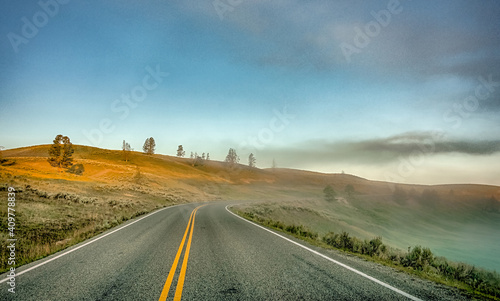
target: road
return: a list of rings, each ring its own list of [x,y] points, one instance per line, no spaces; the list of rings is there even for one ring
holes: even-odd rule
[[[5,274],[1,276],[0,300],[166,300],[230,300],[456,300],[461,297],[452,291],[359,259],[344,255],[340,252],[317,248],[283,234],[270,231],[248,222],[226,210],[227,203],[181,205],[164,209],[147,216],[130,221],[95,238],[41,260],[16,269],[16,294],[9,293]]]

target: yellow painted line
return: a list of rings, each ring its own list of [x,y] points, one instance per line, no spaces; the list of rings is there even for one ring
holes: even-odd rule
[[[174,301],[180,301],[181,299],[183,288],[185,277],[187,266],[192,238],[193,233],[194,229],[194,224],[196,215],[196,211],[201,207],[199,207],[195,209],[195,210],[192,223],[188,241],[184,255],[182,266],[178,281],[174,298]]]
[[[173,264],[170,270],[165,284],[160,297],[159,301],[167,300],[168,294],[175,272],[185,241],[192,219],[194,213],[196,209],[191,212],[190,218],[183,237],[181,242],[177,253]]]
[[[197,210],[206,205],[202,205],[195,208],[191,213],[186,229],[179,247],[173,264],[170,270],[166,281],[164,287],[160,296],[159,301],[163,301],[167,299],[168,295],[177,267],[188,233],[189,231],[189,236],[188,243],[186,249],[184,253],[184,257],[179,278],[176,289],[174,300],[181,300],[182,292],[185,276],[191,243],[195,217]]]

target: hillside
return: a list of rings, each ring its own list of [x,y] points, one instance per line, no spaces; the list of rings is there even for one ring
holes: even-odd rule
[[[237,164],[233,166],[217,161],[205,161],[202,165],[194,166],[191,159],[131,152],[128,162],[124,161],[122,151],[75,145],[74,164],[83,164],[85,172],[80,176],[60,171],[47,163],[48,144],[2,151],[9,164],[0,165],[0,192],[10,185],[17,189],[19,233],[27,239],[23,255],[26,262],[73,244],[139,214],[161,207],[179,203],[224,200],[258,201],[242,207],[261,215],[291,223],[301,223],[321,233],[345,230],[358,237],[369,238],[381,235],[388,244],[404,249],[411,245],[419,244],[431,247],[438,254],[484,266],[487,261],[493,261],[494,268],[500,270],[500,261],[492,258],[500,247],[498,240],[500,225],[500,187],[474,184],[428,186],[389,183],[369,180],[346,174],[326,174],[290,169],[259,169]],[[326,185],[331,185],[338,194],[334,202],[325,202],[323,190]],[[347,185],[352,185],[354,192],[348,195],[344,190]],[[4,207],[1,214],[5,216]]]
[[[148,155],[138,152],[132,152],[129,161],[125,162],[121,151],[75,145],[74,164],[82,163],[85,168],[84,175],[78,176],[61,172],[49,165],[46,161],[49,145],[40,145],[3,151],[3,156],[16,162],[13,166],[0,166],[3,177],[9,174],[22,181],[30,180],[39,181],[41,185],[57,179],[59,183],[66,181],[71,182],[71,188],[75,190],[79,186],[106,185],[110,187],[118,186],[127,189],[136,184],[146,187],[153,193],[167,189],[176,189],[208,199],[234,197],[238,199],[255,198],[262,199],[265,195],[259,192],[269,192],[268,189],[272,189],[273,195],[286,195],[297,198],[296,190],[300,191],[312,189],[318,196],[326,185],[332,185],[335,190],[343,190],[346,185],[350,184],[354,186],[357,194],[362,195],[381,196],[393,194],[395,185],[391,183],[372,181],[346,174],[325,174],[307,171],[280,168],[272,169],[251,168],[240,164],[232,166],[220,161],[205,161],[202,166],[193,166],[191,159],[156,154]],[[398,184],[398,187],[419,194],[428,189],[432,189],[443,198],[444,206],[449,201],[453,201],[469,199],[500,198],[500,187],[484,185],[441,185],[435,186]],[[451,193],[453,198],[445,197]]]

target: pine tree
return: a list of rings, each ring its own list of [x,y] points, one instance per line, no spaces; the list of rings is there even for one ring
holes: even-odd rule
[[[155,141],[153,137],[149,137],[151,138],[147,138],[143,146],[143,150],[145,154],[151,155],[155,153],[155,148],[156,146]]]
[[[249,167],[255,167],[256,165],[256,159],[254,155],[253,154],[252,152],[249,156],[248,160],[249,164]]]
[[[325,196],[325,200],[330,202],[335,200],[336,193],[331,185],[327,185],[324,189],[323,191]]]
[[[150,154],[154,154],[155,152],[156,145],[155,141],[153,137],[148,138],[150,139],[150,145],[149,152]]]
[[[225,162],[227,162],[231,164],[231,165],[239,162],[239,158],[236,152],[233,148],[230,148],[227,156],[226,157]]]
[[[208,161],[210,160],[210,156],[209,153],[207,153],[206,158],[207,162]]]
[[[129,143],[127,143],[124,139],[123,141],[122,148],[124,160],[127,162],[130,156],[130,153],[132,149]]]
[[[74,152],[70,139],[66,136],[61,135],[57,135],[53,141],[53,143],[49,149],[49,156],[48,161],[51,166],[60,168],[68,168],[72,166],[73,162],[72,156]]]
[[[185,152],[182,145],[179,145],[177,151],[177,156],[179,157],[183,157],[185,156]]]
[[[344,190],[345,190],[345,191],[349,197],[352,197],[353,193],[354,195],[355,190],[353,185],[351,184],[347,184]]]

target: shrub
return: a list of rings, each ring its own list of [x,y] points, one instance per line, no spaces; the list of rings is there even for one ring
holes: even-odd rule
[[[387,252],[387,246],[383,244],[380,246],[380,253],[382,254],[386,254]]]
[[[433,266],[446,275],[452,276],[454,272],[455,272],[453,268],[449,266],[447,260],[440,260],[434,265],[435,260],[434,256],[429,248],[423,248],[420,246],[415,246],[411,251],[407,253],[405,257],[401,259],[401,264],[406,267],[411,267],[417,270],[421,271],[427,266]]]
[[[391,252],[389,252],[389,260],[390,260],[395,264],[401,264],[402,256],[401,257],[401,252],[397,250],[391,250]]]
[[[16,161],[14,160],[3,159],[0,163],[0,165],[5,166],[11,166],[16,164]]]
[[[406,254],[405,258],[403,258],[401,262],[403,266],[407,267],[411,267],[418,270],[421,270],[422,266],[421,261],[422,248],[419,246],[415,246],[411,251]]]
[[[338,234],[336,234],[333,232],[329,232],[324,236],[322,240],[328,245],[335,247],[337,247]]]
[[[421,259],[423,266],[432,265],[434,261],[434,257],[430,249],[428,248],[423,248],[422,251]]]
[[[378,253],[382,244],[382,238],[380,237],[376,237],[370,241],[370,246],[371,244],[373,253],[369,255],[373,256],[373,255]]]
[[[357,238],[356,237],[352,237],[352,251],[355,253],[363,254],[362,253],[363,242]]]
[[[36,193],[38,197],[43,198],[49,198],[49,194],[48,196],[47,192],[37,191]]]
[[[340,238],[341,248],[345,250],[352,250],[352,247],[353,245],[351,237],[350,237],[348,232],[344,231],[343,231],[340,236]]]
[[[373,253],[373,246],[366,240],[364,240],[362,247],[362,254],[369,255],[371,256]]]
[[[378,256],[385,262],[391,262],[396,265],[401,265],[409,269],[413,269],[429,275],[437,276],[448,281],[458,281],[468,286],[473,290],[495,297],[500,297],[500,277],[496,271],[492,272],[476,268],[467,264],[450,262],[445,257],[435,257],[429,248],[424,248],[417,246],[408,249],[408,252],[390,248],[383,244],[381,237],[375,237],[369,241],[367,240],[362,241],[355,237],[351,237],[345,230],[341,233],[337,234],[331,231],[322,237],[322,241],[328,245],[338,249],[348,250],[354,253],[362,254],[372,256]],[[309,230],[302,225],[287,225],[279,221],[257,217],[252,213],[242,213],[242,215],[252,218],[262,224],[276,228],[299,236],[317,239],[318,234]]]
[[[74,165],[73,165],[69,168],[68,168],[66,172],[71,173],[77,175],[82,175],[84,171],[84,167],[83,164],[76,164]]]
[[[270,226],[278,229],[285,230],[286,226],[286,225],[279,221],[268,220],[267,223]]]

